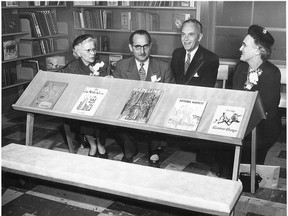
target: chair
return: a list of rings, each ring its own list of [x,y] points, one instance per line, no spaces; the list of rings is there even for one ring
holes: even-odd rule
[[[279,67],[281,74],[281,93],[280,91],[281,97],[279,105],[280,108],[285,108],[286,110],[286,67],[283,67],[279,66]]]
[[[226,87],[226,82],[228,79],[228,77],[229,65],[219,65],[218,71],[217,80],[221,80],[222,82],[222,88],[225,89]]]

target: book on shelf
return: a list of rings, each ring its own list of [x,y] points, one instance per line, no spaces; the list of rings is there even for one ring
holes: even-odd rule
[[[50,57],[46,57],[45,61],[46,63],[46,70],[58,70],[65,66],[65,56],[52,56]]]
[[[131,12],[121,12],[120,17],[121,15],[121,29],[124,30],[131,30]]]
[[[178,98],[169,116],[166,126],[168,128],[178,129],[183,130],[192,131],[196,131],[199,124],[205,108],[207,103],[206,101],[202,101],[189,99]]]
[[[130,6],[130,1],[120,1],[121,6],[127,6],[125,7]]]
[[[155,13],[151,13],[142,11],[134,11],[132,15],[132,28],[135,29],[145,29],[148,31],[155,31],[159,30],[159,25],[160,21],[159,15]]]
[[[45,11],[27,12],[21,12],[19,15],[22,30],[30,32],[32,37],[38,37],[49,36],[53,35],[58,34],[58,29],[56,19],[53,14],[50,11],[46,10]]]
[[[124,58],[123,57],[122,55],[115,55],[117,54],[113,55],[111,55],[113,54],[109,55],[109,61],[111,72],[113,73],[116,67],[117,60],[118,61],[120,60]]]
[[[163,92],[163,90],[156,89],[134,88],[131,93],[123,108],[119,117],[119,120],[129,121],[130,122],[143,123],[147,123],[152,115],[153,112]]]
[[[245,108],[240,107],[230,106],[218,105],[215,113],[211,123],[209,127],[208,133],[213,134],[227,136],[232,137],[236,137],[239,131],[239,129],[243,119],[245,111]]]
[[[68,85],[69,84],[65,82],[53,81],[46,81],[44,85],[38,93],[30,105],[30,107],[34,107],[44,109],[49,109],[49,110],[53,109],[53,108],[61,96]]]
[[[8,37],[4,38],[2,42],[3,60],[9,60],[13,59],[18,58],[18,46],[19,46],[17,41],[13,38],[6,38]]]
[[[20,2],[21,1],[5,1],[4,4],[5,2],[5,6],[10,7],[19,6]]]
[[[190,19],[191,15],[189,14],[174,14],[173,17],[172,24],[172,28],[173,30],[177,30],[181,29],[182,25],[182,23],[186,20]]]
[[[2,67],[2,87],[4,87],[14,84],[17,80],[17,71],[16,67],[12,66],[14,67]]]
[[[81,95],[77,101],[75,105],[71,111],[71,113],[85,115],[89,116],[93,116],[96,112],[98,108],[108,92],[108,89],[90,87],[86,87],[83,91]]]
[[[23,60],[22,62],[21,60],[21,65],[19,69],[18,71],[17,69],[17,78],[23,80],[32,80],[38,72],[39,70],[39,62],[36,60]]]
[[[3,26],[2,26],[4,31],[2,32],[5,33],[13,33],[20,32],[20,28],[19,15],[17,14],[4,14],[6,15],[2,15],[2,22]]]
[[[73,1],[73,5],[76,6],[90,6],[95,5],[94,1]]]
[[[107,0],[107,6],[118,6],[118,1]]]

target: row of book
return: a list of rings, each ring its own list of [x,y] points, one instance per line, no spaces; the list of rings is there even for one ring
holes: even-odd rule
[[[52,38],[46,38],[48,39],[35,40],[31,40],[33,41],[27,40],[21,41],[21,43],[19,45],[20,55],[29,56],[34,56],[52,53],[56,51],[55,48],[54,39]],[[31,49],[31,53],[28,52],[27,49]]]
[[[4,87],[14,84],[17,79],[16,67],[6,67],[4,68],[3,66],[2,71],[2,87]]]
[[[3,8],[4,7],[17,7],[17,6],[21,7],[38,6],[54,6],[65,5],[65,1],[2,1],[1,3]]]
[[[124,30],[139,29],[144,29],[148,31],[159,31],[160,27],[160,19],[159,14],[147,12],[139,10],[136,10],[132,12],[120,12],[121,25],[120,29]],[[103,29],[109,29],[114,28],[112,22],[112,14],[110,10],[96,10],[94,11],[73,11],[74,25],[75,28],[82,28]],[[190,14],[174,14],[172,20],[172,30],[176,30],[176,31],[180,29],[183,22],[188,19],[192,16]]]
[[[109,10],[95,10],[93,11],[73,11],[74,27],[77,28],[86,28],[107,29],[113,29],[112,22],[112,12]],[[131,30],[131,26],[134,29],[145,29],[149,31],[155,31],[159,30],[159,15],[155,13],[151,13],[142,11],[135,11],[131,12],[120,12],[121,25],[121,29],[126,30]]]
[[[194,7],[194,1],[135,1],[133,5],[134,6],[151,7]]]
[[[20,12],[19,17],[21,22],[22,30],[25,31],[30,30],[32,38],[33,37],[41,37],[54,35],[58,34],[58,29],[57,25],[56,18],[52,12],[48,10],[43,10],[45,11],[25,12]]]
[[[151,7],[194,7],[195,2],[193,1],[111,1],[107,0],[109,1],[74,1],[74,6],[112,6],[110,7],[119,6],[132,6]]]
[[[158,14],[154,13],[150,13],[142,11],[134,11],[132,14],[132,28],[135,29],[144,29],[148,31],[158,31],[159,29],[160,18]]]
[[[111,29],[112,27],[112,12],[109,10],[101,10],[89,11],[85,10],[87,11],[73,11],[73,15],[74,25],[75,28],[90,28],[107,29]]]
[[[132,89],[129,97],[123,107],[118,119],[122,121],[144,124],[148,123],[153,113],[159,105],[164,90],[159,89],[137,88],[138,87]],[[178,98],[170,111],[166,122],[165,127],[173,129],[189,131],[196,131],[202,117],[207,104],[207,101],[196,100],[187,98]],[[245,112],[245,108],[241,107],[218,105],[216,111],[208,129],[208,133],[226,136],[236,137],[240,127]],[[94,116],[98,108],[108,93],[108,89],[90,87],[86,87],[71,110],[71,113],[88,116]],[[30,105],[31,107],[35,107],[43,109],[52,109],[69,84],[68,82],[50,81],[48,79]],[[42,96],[46,94],[46,98]]]

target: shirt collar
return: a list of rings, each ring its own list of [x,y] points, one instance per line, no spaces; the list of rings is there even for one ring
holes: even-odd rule
[[[144,65],[145,66],[143,66],[145,70],[146,71],[147,71],[149,63],[149,57],[144,63],[143,61]],[[141,66],[140,65],[141,61],[140,63],[135,57],[136,66],[137,64],[137,68],[139,71]]]
[[[190,55],[191,57],[190,56],[191,62],[193,58],[199,47],[199,46],[198,44],[197,48],[194,49],[194,50],[190,52]],[[189,53],[187,50],[186,52],[186,60],[187,58],[187,54]]]

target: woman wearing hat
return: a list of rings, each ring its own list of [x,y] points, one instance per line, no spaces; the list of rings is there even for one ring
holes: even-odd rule
[[[266,155],[269,149],[277,139],[281,130],[281,118],[278,109],[280,99],[281,75],[279,68],[267,60],[271,54],[271,48],[274,43],[274,39],[270,33],[263,27],[256,25],[251,25],[248,30],[248,33],[244,39],[239,50],[241,51],[240,63],[236,66],[233,79],[233,89],[248,91],[258,91],[266,114],[266,119],[262,120],[257,127],[257,151],[256,160],[257,164],[264,164]],[[244,142],[242,154],[242,163],[250,163],[250,145]],[[245,140],[249,141],[249,136]]]
[[[101,60],[96,58],[96,40],[93,36],[89,34],[85,34],[77,37],[73,42],[72,46],[75,59],[69,63],[64,67],[62,72],[67,73],[78,74],[92,76],[105,76],[110,75],[110,69],[109,65],[105,62]],[[96,125],[93,123],[85,122],[81,122],[80,131],[81,134],[84,135],[84,140],[87,140],[90,145],[90,149],[88,155],[94,157],[107,158],[107,153],[105,149],[105,145],[107,132],[102,128],[96,128]]]

